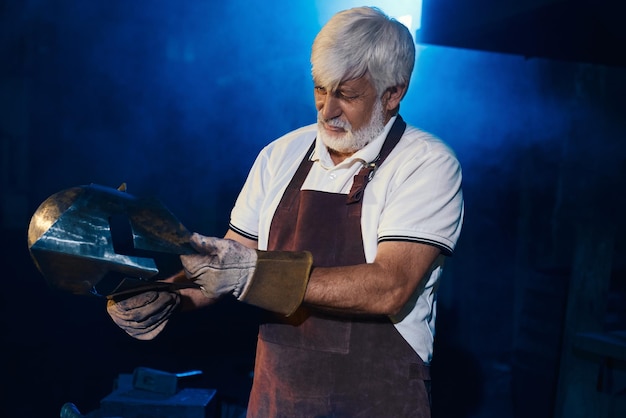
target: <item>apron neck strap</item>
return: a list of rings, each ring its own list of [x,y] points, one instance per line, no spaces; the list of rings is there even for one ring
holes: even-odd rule
[[[406,128],[406,124],[400,115],[398,115],[386,138],[379,154],[373,162],[364,165],[354,178],[352,187],[347,198],[347,204],[353,204],[361,201],[365,188],[374,175],[376,170],[379,168],[397,144],[402,136]]]

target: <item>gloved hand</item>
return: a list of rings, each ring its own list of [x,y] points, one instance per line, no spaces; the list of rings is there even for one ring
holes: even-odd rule
[[[131,336],[137,339],[144,340],[150,340],[157,336],[164,328],[173,312],[180,303],[180,294],[170,291],[147,291],[118,301],[109,298],[107,305],[107,312],[118,326]]]
[[[201,286],[201,291],[210,299],[216,299],[223,295],[231,293],[238,298],[255,271],[257,262],[257,251],[247,247],[234,240],[203,236],[194,232],[190,239],[191,246],[199,253],[192,255],[182,255],[180,258],[186,274],[188,278]]]
[[[291,315],[303,301],[313,262],[312,253],[305,251],[261,251],[249,248],[233,240],[208,237],[195,233],[190,238],[191,245],[199,254],[180,256],[187,278],[201,286],[201,290],[211,301],[231,292],[238,300],[287,316]]]

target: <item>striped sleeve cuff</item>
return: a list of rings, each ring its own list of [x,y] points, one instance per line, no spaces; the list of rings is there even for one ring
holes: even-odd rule
[[[231,223],[229,223],[229,229],[238,234],[246,238],[251,240],[258,241],[258,236],[249,233],[238,228]]]
[[[386,235],[378,238],[378,243],[392,241],[412,242],[425,244],[429,245],[434,246],[440,249],[444,255],[449,256],[453,256],[453,248],[448,245],[441,243],[442,242],[432,240],[425,238],[407,236],[393,235]]]

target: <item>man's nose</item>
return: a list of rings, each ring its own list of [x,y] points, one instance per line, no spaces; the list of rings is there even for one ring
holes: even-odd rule
[[[321,103],[320,111],[322,116],[324,120],[327,120],[335,118],[341,115],[342,111],[340,106],[339,99],[332,94],[326,94],[323,99]]]

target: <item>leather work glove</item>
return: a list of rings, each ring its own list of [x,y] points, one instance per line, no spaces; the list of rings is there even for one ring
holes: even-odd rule
[[[171,315],[180,303],[180,294],[170,291],[148,291],[117,301],[110,298],[107,303],[107,311],[115,323],[128,334],[133,337],[140,340],[150,340],[157,336],[163,329],[167,323]]]
[[[198,254],[180,256],[187,278],[201,286],[201,290],[209,299],[216,299],[225,294],[231,294],[241,301],[288,316],[296,310],[303,300],[313,261],[311,253],[306,251],[299,252],[291,251],[261,251],[249,248],[237,241],[203,236],[194,232],[189,241]]]
[[[255,270],[258,256],[256,250],[247,247],[233,240],[205,237],[198,234],[193,234],[190,241],[192,246],[199,254],[180,256],[187,277],[199,285],[202,292],[210,299],[216,299],[225,294],[232,293],[235,297],[239,297]]]

